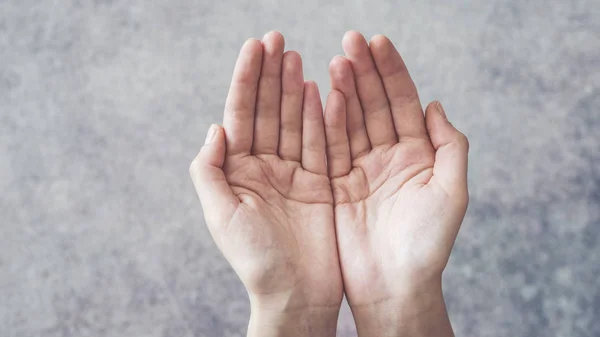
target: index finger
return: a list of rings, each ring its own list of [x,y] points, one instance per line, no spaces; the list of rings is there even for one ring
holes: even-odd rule
[[[263,51],[262,45],[260,41],[253,39],[249,39],[243,45],[236,63],[228,95],[225,106],[224,119],[223,123],[225,131],[228,156],[246,153],[250,153],[253,141],[254,121],[255,110],[257,91],[261,70]]]

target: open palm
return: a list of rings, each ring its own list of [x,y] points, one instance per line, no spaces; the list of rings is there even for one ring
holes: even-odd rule
[[[467,206],[468,199],[466,173],[468,144],[466,138],[448,122],[439,103],[429,104],[424,117],[415,87],[400,56],[387,38],[380,36],[373,38],[369,45],[359,33],[349,32],[342,41],[347,57],[335,57],[330,65],[333,91],[329,96],[325,113],[329,171],[334,197],[337,234],[345,291],[352,308],[367,307],[394,300],[425,282],[441,277]]]
[[[285,310],[307,307],[326,307],[339,308],[342,297],[342,284],[335,239],[333,200],[326,164],[323,112],[317,87],[314,82],[304,82],[300,56],[294,52],[283,53],[284,45],[283,37],[277,33],[269,33],[263,41],[249,40],[242,48],[235,70],[225,109],[224,128],[213,126],[209,132],[207,143],[191,166],[191,174],[202,203],[209,229],[217,244],[241,279],[253,300],[259,298],[263,306],[283,304]]]

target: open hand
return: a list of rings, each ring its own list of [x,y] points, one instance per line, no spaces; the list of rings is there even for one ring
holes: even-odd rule
[[[249,335],[266,336],[277,335],[277,328],[285,326],[287,336],[301,335],[309,330],[315,336],[319,330],[327,331],[323,335],[335,333],[337,316],[343,294],[343,290],[336,245],[332,191],[327,173],[323,111],[317,86],[314,82],[303,82],[301,57],[294,51],[284,52],[284,40],[280,33],[268,33],[262,41],[248,40],[243,46],[236,64],[224,115],[224,128],[213,125],[209,131],[207,142],[191,165],[190,171],[204,210],[208,227],[217,244],[244,284],[250,296],[252,307]]]
[[[446,325],[435,331],[442,335],[448,332],[449,325],[441,293],[441,275],[446,264],[468,204],[467,178],[468,139],[449,123],[440,104],[436,102],[429,105],[424,116],[415,86],[402,59],[390,41],[384,36],[374,36],[369,45],[360,33],[348,32],[342,42],[347,57],[335,57],[329,65],[333,91],[329,96],[325,111],[329,174],[334,196],[338,247],[346,295],[356,320],[359,335],[372,336],[394,335],[389,331],[400,324],[418,330],[419,321],[415,319],[420,313],[433,310],[440,319],[430,319],[423,328],[435,330],[441,318]]]

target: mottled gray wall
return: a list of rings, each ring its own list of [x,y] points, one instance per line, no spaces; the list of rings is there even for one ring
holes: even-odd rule
[[[600,336],[600,6],[598,0],[562,1],[441,1],[332,1],[309,0],[283,3],[278,1],[108,0],[0,0],[0,336],[143,336],[242,336],[249,314],[245,291],[210,239],[187,172],[188,164],[200,147],[208,125],[220,120],[228,83],[239,47],[248,36],[260,37],[271,28],[283,31],[290,47],[303,53],[307,78],[318,80],[324,97],[328,89],[327,65],[330,58],[341,51],[340,40],[346,29],[359,29],[369,36],[379,32],[389,35],[404,55],[424,101],[440,98],[453,121],[471,139],[470,186],[472,201],[445,277],[445,293],[457,336]],[[354,336],[350,314],[343,308],[338,336]]]

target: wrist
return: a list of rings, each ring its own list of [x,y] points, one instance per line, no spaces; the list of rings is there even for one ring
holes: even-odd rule
[[[359,337],[366,336],[396,337],[405,336],[425,337],[430,336],[454,336],[446,309],[442,291],[441,277],[417,284],[405,285],[398,287],[399,291],[390,296],[372,303],[357,305],[350,305],[356,324]]]
[[[300,336],[314,336],[316,337],[335,336],[339,311],[339,307],[320,307],[285,309],[278,309],[271,306],[267,307],[262,307],[252,303],[251,308],[251,315],[248,330],[248,337],[270,337],[287,336],[291,337]]]
[[[251,305],[251,314],[248,332],[248,336],[274,337],[279,336],[293,337],[298,336],[335,336],[337,325],[337,320],[341,304],[341,293],[339,300],[318,302],[309,296],[294,292],[290,293],[268,294],[260,295],[249,293]]]

